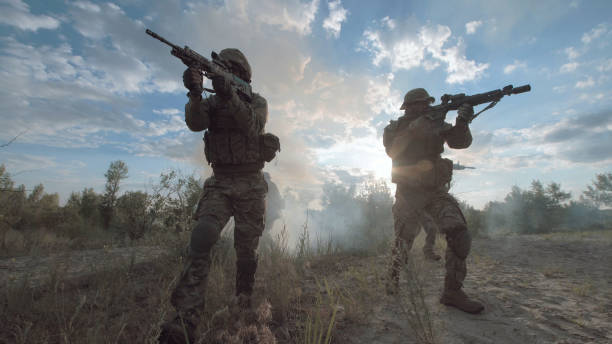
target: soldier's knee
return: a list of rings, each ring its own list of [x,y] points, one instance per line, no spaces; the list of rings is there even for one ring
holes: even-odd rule
[[[466,226],[461,226],[454,228],[447,236],[447,244],[457,256],[461,259],[466,259],[470,251],[472,239],[470,234]]]
[[[215,219],[211,217],[206,216],[199,219],[192,232],[190,245],[192,252],[204,254],[207,254],[218,240],[220,235],[220,230],[219,225]]]

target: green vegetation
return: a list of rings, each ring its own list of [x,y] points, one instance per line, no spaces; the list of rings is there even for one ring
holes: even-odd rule
[[[464,203],[461,204],[470,229],[476,234],[538,234],[556,232],[595,230],[608,229],[612,223],[612,213],[609,209],[612,190],[612,173],[597,175],[594,183],[585,190],[578,201],[569,201],[571,194],[562,190],[560,184],[552,182],[545,187],[540,181],[534,179],[529,190],[523,190],[514,185],[510,192],[505,198],[503,202],[488,202],[483,210],[477,210]]]
[[[193,175],[184,175],[176,171],[162,172],[158,184],[152,185],[152,192],[128,191],[119,196],[120,182],[127,177],[128,168],[123,161],[113,161],[105,174],[107,181],[104,194],[98,194],[91,188],[85,188],[80,192],[72,192],[65,205],[60,206],[58,194],[47,194],[42,183],[27,191],[24,185],[16,186],[3,164],[0,167],[0,257],[57,252],[72,249],[101,248],[107,246],[124,246],[128,244],[138,245],[169,231],[177,233],[189,229],[191,224],[191,214],[197,203],[202,189],[202,182]]]
[[[28,343],[49,342],[56,343],[81,342],[94,343],[155,342],[161,322],[172,315],[170,294],[184,263],[192,213],[197,204],[202,185],[196,177],[173,171],[164,172],[149,191],[118,191],[128,169],[125,164],[115,161],[108,167],[105,193],[99,194],[89,187],[71,194],[65,205],[60,206],[58,194],[47,194],[41,184],[30,190],[16,185],[4,167],[0,164],[0,230],[3,258],[24,255],[44,256],[49,253],[96,248],[105,249],[134,245],[159,246],[169,253],[146,264],[136,264],[128,259],[119,263],[114,271],[100,270],[94,265],[84,268],[92,273],[82,278],[68,278],[65,266],[55,266],[47,281],[36,287],[30,287],[28,278],[0,285],[0,342]],[[214,250],[207,294],[207,307],[198,331],[204,342],[240,343],[247,338],[275,338],[280,343],[335,343],[343,340],[339,326],[364,323],[384,294],[384,265],[393,233],[392,205],[393,197],[388,186],[382,181],[370,180],[358,187],[331,183],[324,186],[321,209],[308,211],[308,219],[299,230],[299,236],[295,247],[289,247],[288,229],[284,228],[273,240],[261,244],[254,299],[254,323],[244,314],[237,322],[232,314],[235,256],[230,234],[226,231]],[[472,232],[477,235],[500,233],[544,233],[545,238],[570,229],[585,230],[562,235],[595,237],[610,224],[609,199],[611,174],[602,174],[583,194],[579,201],[568,202],[570,195],[554,182],[546,186],[535,180],[528,191],[514,186],[503,202],[490,202],[482,211],[461,203]],[[427,306],[422,267],[417,261],[404,268],[408,283],[404,283],[401,307],[414,337],[421,343],[439,342],[434,313]],[[586,283],[574,287],[573,292],[579,296],[588,293],[594,286]],[[436,249],[443,252],[445,242],[438,239]],[[557,271],[551,268],[545,275],[558,276]]]

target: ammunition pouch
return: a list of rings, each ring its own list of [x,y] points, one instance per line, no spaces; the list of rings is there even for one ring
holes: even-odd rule
[[[261,157],[264,161],[269,162],[273,160],[276,156],[276,152],[280,152],[280,142],[279,138],[275,135],[270,133],[266,133],[260,136],[260,153]]]
[[[412,187],[428,188],[429,189],[437,188],[449,184],[452,178],[452,161],[444,158],[436,158],[431,160],[427,159],[421,160],[414,164],[406,165],[393,166],[392,175],[392,182]]]

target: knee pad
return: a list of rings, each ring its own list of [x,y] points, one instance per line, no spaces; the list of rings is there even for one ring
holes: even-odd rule
[[[215,243],[219,240],[220,232],[219,226],[216,220],[211,217],[205,216],[200,218],[192,231],[190,245],[191,251],[197,254],[208,254]]]
[[[461,259],[465,260],[470,252],[471,244],[472,239],[466,227],[462,226],[454,229],[453,233],[447,236],[447,244],[457,256]]]

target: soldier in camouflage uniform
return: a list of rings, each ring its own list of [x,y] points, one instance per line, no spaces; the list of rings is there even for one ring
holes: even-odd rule
[[[202,195],[194,217],[197,222],[193,228],[190,243],[190,249],[184,271],[171,297],[171,302],[177,311],[177,317],[163,326],[159,341],[163,343],[177,343],[194,342],[194,333],[205,305],[204,296],[211,262],[210,251],[219,238],[221,231],[232,215],[235,221],[234,242],[237,257],[235,293],[241,306],[250,308],[250,299],[253,289],[257,264],[257,248],[259,239],[264,229],[265,199],[268,188],[261,170],[264,165],[260,141],[268,116],[267,102],[263,97],[255,93],[250,101],[241,98],[226,79],[219,77],[211,79],[215,94],[204,99],[201,95],[203,91],[202,76],[198,70],[189,68],[183,74],[184,85],[189,91],[189,100],[185,107],[185,121],[191,131],[206,131],[204,135],[206,159],[213,169],[213,175],[205,181]],[[248,83],[251,79],[251,69],[245,56],[238,49],[224,49],[218,55],[231,65],[231,72]]]
[[[442,256],[440,256],[434,252],[434,248],[437,232],[437,227],[432,217],[425,213],[423,215],[420,221],[420,225],[423,229],[426,234],[425,243],[423,247],[423,253],[426,259],[436,261],[440,260]]]
[[[268,192],[266,200],[266,218],[265,229],[264,233],[268,233],[269,234],[272,228],[275,221],[281,218],[283,209],[285,204],[277,185],[272,181],[269,173],[264,171],[264,179],[266,180],[268,187]]]
[[[434,100],[423,88],[417,88],[406,93],[401,109],[406,113],[396,121],[392,121],[385,129],[383,140],[387,154],[391,157],[393,162],[392,181],[397,184],[396,201],[393,206],[396,239],[392,252],[389,286],[391,292],[397,289],[401,264],[406,261],[407,255],[418,232],[419,224],[425,216],[430,216],[435,222],[441,233],[445,234],[447,242],[444,289],[440,302],[469,313],[479,313],[484,309],[483,305],[469,298],[461,289],[466,275],[466,259],[470,250],[471,239],[466,222],[457,202],[447,191],[452,175],[452,160],[440,158],[446,142],[450,148],[462,149],[470,146],[472,138],[468,125],[473,116],[473,107],[467,104],[458,108],[458,116],[454,126],[435,116],[429,116],[429,106]]]

